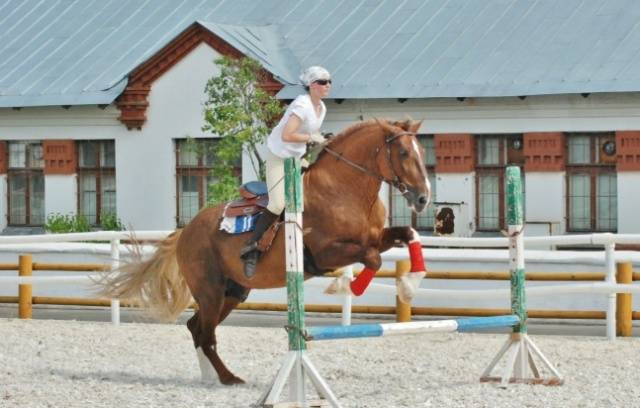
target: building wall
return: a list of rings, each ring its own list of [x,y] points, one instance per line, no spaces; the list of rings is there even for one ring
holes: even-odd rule
[[[531,96],[522,100],[516,97],[494,98],[468,98],[461,102],[449,99],[411,100],[401,103],[394,99],[387,99],[360,101],[347,100],[340,104],[331,101],[327,101],[327,128],[335,132],[343,129],[351,123],[376,117],[399,119],[423,120],[421,131],[425,133],[519,133],[530,132],[640,130],[640,93],[628,94],[594,94],[585,99],[579,95]]]
[[[74,173],[73,175],[45,175],[45,216],[51,214],[59,213],[60,214],[75,214],[77,211],[77,201],[78,197],[77,188],[77,177]]]
[[[565,172],[553,172],[549,173],[539,172],[525,172],[525,213],[527,225],[527,233],[530,235],[555,235],[565,231],[566,203]]]
[[[203,103],[206,99],[204,92],[205,85],[208,79],[220,72],[213,61],[221,56],[207,45],[201,44],[162,76],[152,85],[147,113],[147,120],[141,131],[135,130],[130,131],[116,143],[117,189],[117,204],[119,217],[128,225],[134,225],[136,229],[147,230],[170,230],[176,227],[176,165],[174,143],[175,139],[190,137],[204,137],[201,129],[203,122]]]
[[[619,172],[617,180],[618,204],[618,233],[640,233],[640,218],[638,215],[638,204],[640,201],[640,172]]]

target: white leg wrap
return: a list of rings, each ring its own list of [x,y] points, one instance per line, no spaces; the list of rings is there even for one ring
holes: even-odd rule
[[[411,242],[420,242],[420,236],[418,232],[415,229],[411,228],[412,233],[412,237]]]
[[[213,366],[207,357],[204,353],[201,347],[197,347],[196,351],[201,372],[201,381],[205,383],[214,383],[217,379],[217,375]]]
[[[399,279],[396,280],[397,292],[400,300],[405,303],[411,303],[412,300],[419,286],[422,279],[426,276],[426,272],[412,272],[404,275]]]
[[[342,276],[334,279],[330,284],[325,290],[324,293],[333,295],[348,294],[352,294],[350,287],[351,278]]]

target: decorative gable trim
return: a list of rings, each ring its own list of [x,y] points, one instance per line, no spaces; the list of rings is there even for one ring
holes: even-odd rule
[[[121,112],[119,119],[129,130],[134,129],[140,130],[146,121],[146,111],[149,105],[148,97],[152,84],[161,76],[181,60],[200,44],[204,42],[220,53],[233,58],[240,58],[245,55],[219,37],[197,23],[196,22],[148,60],[133,71],[129,77],[128,85],[116,101],[117,106]],[[263,70],[261,77],[261,87],[274,96],[284,85],[277,81],[270,72]]]

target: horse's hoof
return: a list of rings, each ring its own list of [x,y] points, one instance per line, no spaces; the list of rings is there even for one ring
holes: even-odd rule
[[[325,294],[335,295],[346,294],[352,294],[351,292],[350,285],[351,279],[347,277],[336,277],[324,291]]]
[[[413,272],[408,274],[404,275],[396,281],[397,287],[398,298],[404,303],[410,304],[416,292],[420,285],[420,281],[423,279],[427,272]]]
[[[233,375],[229,376],[231,377],[225,378],[221,378],[220,380],[223,385],[240,385],[245,384],[245,381],[240,378]]]

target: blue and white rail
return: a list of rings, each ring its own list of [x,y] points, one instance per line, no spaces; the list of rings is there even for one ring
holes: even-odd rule
[[[450,332],[466,332],[475,330],[517,326],[520,322],[518,315],[505,315],[503,316],[470,318],[434,321],[423,321],[400,323],[366,324],[353,325],[349,326],[320,326],[307,328],[304,334],[305,339],[309,341],[342,339],[349,338],[376,337],[425,333]]]

